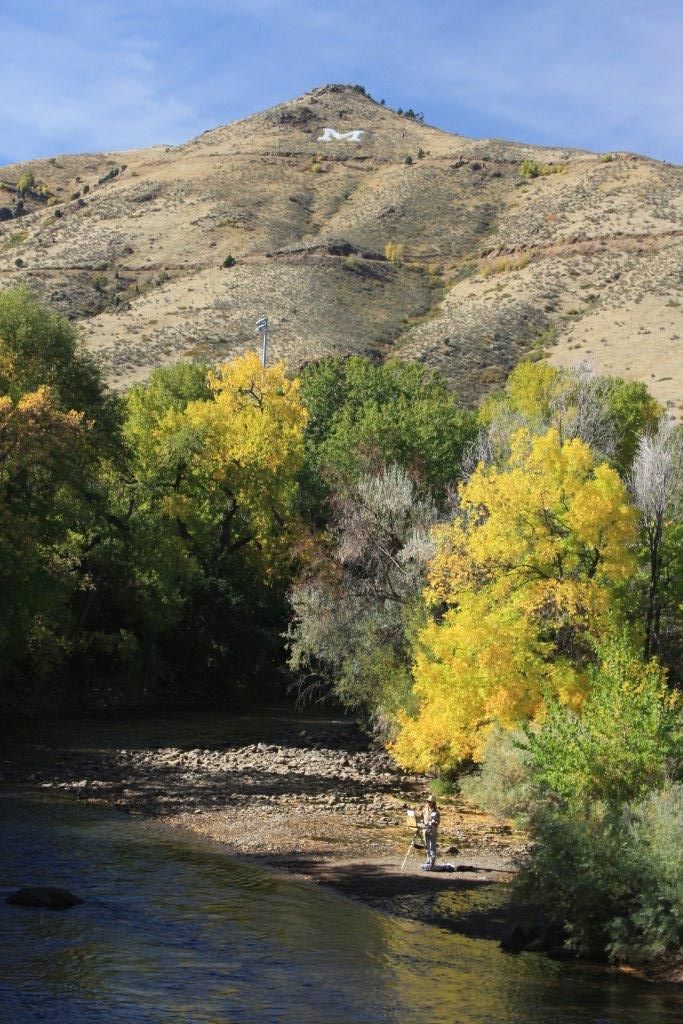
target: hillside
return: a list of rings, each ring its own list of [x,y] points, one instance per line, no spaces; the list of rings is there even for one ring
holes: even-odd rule
[[[137,151],[59,157],[0,168],[0,288],[25,283],[50,305],[82,321],[86,345],[101,358],[112,383],[119,387],[146,376],[154,365],[184,357],[218,360],[255,345],[255,318],[267,312],[272,322],[272,353],[293,368],[329,354],[358,353],[418,359],[443,370],[468,402],[500,382],[521,355],[530,351],[561,365],[588,357],[599,371],[640,379],[679,415],[683,401],[682,314],[676,288],[681,266],[681,169],[642,157],[535,147],[498,140],[473,140],[441,131],[387,109],[352,86],[327,86],[243,120],[214,129],[178,147],[157,146]],[[326,126],[341,132],[363,130],[362,141],[318,141]],[[404,246],[399,263],[385,259],[386,244]],[[16,188],[25,171],[35,180],[21,199]],[[536,178],[519,175],[524,160],[538,164]]]

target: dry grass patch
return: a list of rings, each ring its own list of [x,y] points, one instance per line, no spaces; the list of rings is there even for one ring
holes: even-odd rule
[[[501,257],[489,262],[485,263],[480,267],[479,272],[480,276],[484,278],[488,278],[495,275],[521,269],[529,264],[531,260],[531,256],[526,253],[513,256]]]

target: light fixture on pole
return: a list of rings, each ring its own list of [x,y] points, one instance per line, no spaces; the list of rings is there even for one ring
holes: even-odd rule
[[[268,317],[264,316],[259,319],[256,323],[256,332],[262,336],[262,364],[265,369],[267,365],[268,353],[268,330],[269,324]]]

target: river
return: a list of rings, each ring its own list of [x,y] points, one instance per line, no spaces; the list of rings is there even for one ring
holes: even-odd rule
[[[8,1024],[248,1024],[413,1024],[680,1024],[683,1016],[679,994],[596,966],[551,961],[537,954],[507,955],[494,942],[467,938],[432,926],[396,919],[317,887],[227,858],[217,844],[157,823],[22,787],[0,797],[0,1019]],[[3,898],[17,887],[34,884],[62,886],[84,897],[85,903],[68,911],[28,910],[7,905]]]

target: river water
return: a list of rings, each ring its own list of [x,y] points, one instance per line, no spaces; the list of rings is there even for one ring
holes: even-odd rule
[[[554,962],[536,954],[507,955],[494,942],[469,939],[431,926],[395,919],[315,887],[227,858],[216,844],[170,828],[76,801],[26,792],[0,795],[0,1021],[9,1024],[267,1024],[529,1024],[681,1024],[683,1008],[678,994],[594,966]],[[67,911],[29,910],[6,905],[3,898],[17,887],[34,884],[61,886],[86,898],[84,904]]]

